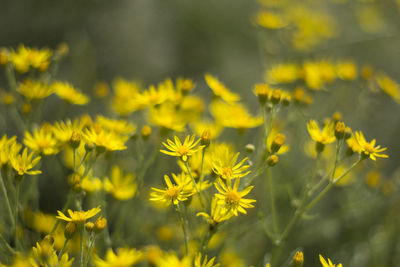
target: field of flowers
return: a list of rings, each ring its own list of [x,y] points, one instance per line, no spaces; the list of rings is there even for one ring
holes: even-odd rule
[[[114,3],[96,2],[94,11],[83,4],[43,1],[32,7],[32,29],[51,26],[38,23],[40,13],[51,10],[60,15],[46,14],[54,24],[44,42],[35,39],[35,31],[18,36],[18,22],[13,36],[2,24],[0,30],[13,41],[3,39],[0,47],[0,267],[67,267],[71,266],[120,267],[138,266],[161,267],[274,267],[278,266],[367,267],[397,266],[400,259],[400,165],[400,82],[400,0],[309,0],[207,1],[173,0],[168,8],[162,1],[118,1]],[[0,13],[1,21],[11,20],[29,0],[21,4],[10,1]],[[87,19],[82,28],[60,22],[70,10],[81,23],[87,11]],[[135,25],[124,22],[129,11],[137,15],[137,36],[124,39],[127,32],[135,36]],[[168,34],[159,29],[152,34],[140,30],[165,24]],[[64,36],[49,37],[58,28],[69,30]],[[138,60],[137,64],[128,53],[127,43],[135,44],[132,53]],[[109,21],[111,26],[103,28],[105,37],[93,34]],[[112,41],[114,49],[112,53],[105,48]],[[162,49],[152,47],[152,43],[160,42]]]

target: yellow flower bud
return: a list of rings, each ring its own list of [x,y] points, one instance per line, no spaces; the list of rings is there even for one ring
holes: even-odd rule
[[[293,262],[292,263],[293,267],[302,267],[304,262],[304,256],[302,252],[297,251],[294,256],[293,258]]]
[[[277,155],[273,154],[274,155],[270,155],[267,159],[267,164],[272,167],[272,166],[276,165],[279,160],[279,157]]]
[[[211,138],[211,131],[209,129],[205,129],[202,134],[201,136],[201,140],[200,141],[201,145],[203,145],[207,147],[208,146],[209,146]]]
[[[75,149],[79,147],[81,140],[82,137],[80,133],[75,131],[74,130],[71,136],[70,143],[70,144],[73,149]]]
[[[76,224],[72,222],[68,222],[66,226],[65,225],[64,235],[66,239],[71,239],[75,234],[77,229]]]
[[[107,223],[107,222],[106,218],[100,216],[95,222],[94,227],[94,232],[96,233],[100,233],[105,227],[106,229]]]
[[[152,132],[152,130],[150,126],[146,125],[142,127],[141,132],[142,138],[145,140],[147,140],[150,136]]]

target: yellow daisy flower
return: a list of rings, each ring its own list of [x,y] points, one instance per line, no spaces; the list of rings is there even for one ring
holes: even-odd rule
[[[137,126],[134,124],[125,120],[118,120],[107,118],[103,116],[99,115],[98,117],[97,115],[96,121],[103,127],[108,130],[113,131],[119,134],[125,134],[129,135],[134,133],[136,130]]]
[[[340,263],[336,266],[336,264],[333,264],[329,258],[328,257],[328,262],[325,260],[321,254],[319,254],[319,258],[322,265],[324,267],[342,267],[342,264]]]
[[[158,267],[169,267],[173,266],[180,267],[192,267],[192,261],[190,257],[186,256],[181,259],[180,259],[173,253],[169,253],[162,256],[162,257],[157,260],[155,265]]]
[[[176,109],[176,106],[175,106],[169,102],[166,102],[156,108],[150,108],[150,122],[153,124],[165,129],[172,130],[178,132],[183,132],[185,128],[186,123],[183,116],[182,111]]]
[[[249,165],[242,165],[249,159],[246,157],[237,163],[238,158],[240,153],[239,152],[232,156],[228,150],[222,150],[220,154],[213,154],[213,171],[220,177],[226,179],[240,178],[245,176],[251,172],[246,170],[251,166]]]
[[[375,161],[377,156],[378,157],[383,158],[388,158],[389,156],[384,154],[380,154],[380,152],[384,152],[387,148],[381,148],[381,145],[375,146],[376,141],[374,138],[371,142],[367,142],[362,132],[360,130],[359,132],[355,132],[355,136],[357,141],[359,145],[359,147],[357,152],[366,158],[370,158]]]
[[[39,154],[48,155],[56,154],[59,152],[58,145],[59,145],[58,141],[53,135],[52,131],[49,130],[46,126],[42,126],[39,130],[35,129],[32,134],[27,131],[25,133],[24,140],[23,138],[23,143],[32,150]]]
[[[7,138],[7,135],[3,135],[1,139],[0,140],[0,167],[9,163],[10,155],[12,152],[15,154],[18,153],[22,146],[16,142],[16,136],[10,137],[12,138]],[[13,147],[14,145],[14,147],[13,151],[11,149]]]
[[[94,124],[83,132],[83,136],[86,142],[95,144],[100,150],[104,149],[109,151],[122,150],[126,149],[125,143],[129,137],[127,136],[121,136],[116,133],[108,131],[98,125]]]
[[[115,165],[111,171],[111,179],[107,178],[104,179],[104,190],[112,195],[115,199],[122,200],[128,200],[134,196],[137,189],[137,185],[135,182],[135,176],[129,173],[124,175],[119,167]]]
[[[121,248],[117,249],[117,253],[115,253],[112,249],[108,249],[105,259],[103,261],[97,254],[94,258],[94,265],[97,267],[116,267],[114,266],[123,267],[129,267],[134,265],[140,261],[141,261],[143,257],[143,253],[140,251],[135,250],[137,249],[132,248],[124,247],[126,248]]]
[[[105,259],[103,260],[96,255],[94,258],[94,263],[96,267],[116,267],[114,266],[123,267],[130,267],[134,265],[138,262],[143,259],[143,253],[133,248],[132,248],[124,247],[126,248],[121,248],[117,249],[117,253],[116,253],[111,249],[108,250],[106,254]]]
[[[28,154],[28,150],[26,147],[21,154],[19,154],[12,152],[11,154],[10,161],[11,165],[14,169],[18,175],[22,175],[26,174],[31,175],[36,175],[41,173],[41,171],[39,170],[30,170],[32,169],[38,164],[41,158],[40,156],[33,158],[34,154],[34,152],[32,152]],[[11,149],[11,151],[19,150],[18,146],[14,145]]]
[[[190,186],[191,182],[189,179],[186,184],[178,184],[176,180],[177,179],[175,174],[172,174],[173,179],[175,180],[176,184],[172,184],[170,178],[166,175],[164,175],[164,179],[167,186],[167,188],[163,190],[152,187],[153,192],[150,193],[150,201],[159,201],[163,202],[168,205],[172,203],[177,206],[180,201],[185,201],[191,196],[195,193]]]
[[[247,213],[245,209],[255,207],[250,203],[256,202],[256,200],[250,199],[244,199],[243,197],[245,196],[252,190],[253,186],[250,186],[246,188],[241,192],[238,191],[240,179],[235,179],[233,187],[230,179],[226,179],[226,184],[220,179],[215,183],[215,187],[220,192],[214,195],[218,200],[218,204],[220,205],[230,213],[238,217],[238,212],[245,214]]]
[[[229,89],[216,78],[213,76],[209,74],[205,74],[205,80],[207,84],[216,96],[218,96],[222,99],[228,103],[234,103],[240,100],[240,96],[237,94],[230,92]]]
[[[194,261],[194,267],[218,267],[221,265],[219,264],[215,264],[214,266],[215,257],[211,258],[208,262],[208,259],[207,254],[205,257],[203,261],[201,261],[202,257],[201,253],[198,253],[195,258]]]
[[[210,225],[213,225],[218,224],[229,219],[233,216],[233,214],[222,208],[222,206],[218,204],[218,199],[214,197],[213,198],[211,204],[211,210],[210,214],[208,214],[204,212],[200,212],[195,215],[197,216],[201,216],[205,218]]]
[[[309,124],[308,122],[307,124],[307,128],[310,135],[312,139],[316,142],[324,145],[327,144],[334,142],[336,139],[334,133],[334,124],[335,123],[331,122],[326,123],[321,132],[319,125],[315,120],[310,120]]]
[[[182,145],[182,143],[178,137],[176,135],[174,138],[175,143],[168,139],[167,138],[167,143],[163,142],[162,144],[170,151],[164,150],[160,150],[160,153],[161,152],[168,155],[180,157],[182,161],[186,162],[189,156],[202,149],[205,146],[200,146],[196,147],[200,140],[199,138],[196,142],[195,140],[195,135],[190,136],[188,135],[185,139],[183,143]]]
[[[90,101],[89,97],[73,87],[72,85],[66,82],[54,82],[51,86],[57,95],[61,98],[67,101],[68,103],[78,105],[85,105]]]
[[[69,209],[67,210],[69,217],[64,214],[60,211],[57,211],[58,215],[56,218],[62,220],[69,222],[71,222],[77,224],[82,224],[86,222],[86,220],[87,220],[92,217],[99,213],[101,210],[99,205],[98,207],[90,209],[91,210],[85,211],[73,211]]]
[[[31,99],[36,100],[45,98],[52,94],[54,91],[52,87],[45,83],[38,81],[33,81],[29,79],[27,79],[17,87],[17,91],[22,94],[22,95],[28,99]]]

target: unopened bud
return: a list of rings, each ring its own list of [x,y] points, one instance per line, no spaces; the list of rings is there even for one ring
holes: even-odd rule
[[[209,129],[205,129],[202,134],[201,137],[201,142],[200,140],[201,145],[203,145],[207,147],[208,146],[209,146],[211,139],[211,131]]]
[[[79,147],[81,141],[81,137],[82,138],[80,133],[76,131],[73,131],[72,136],[71,134],[70,144],[73,149],[75,149]]]
[[[264,105],[266,103],[268,96],[268,95],[270,91],[270,87],[266,84],[256,84],[254,90],[255,95],[257,96],[260,103],[260,104]]]
[[[85,151],[88,153],[92,151],[95,147],[95,145],[93,143],[89,142],[90,143],[85,143]]]
[[[252,144],[247,144],[245,147],[247,153],[251,154],[252,153],[255,151],[255,146]]]
[[[345,130],[344,137],[345,139],[349,139],[352,135],[352,129],[350,127],[346,127]]]
[[[278,152],[281,147],[284,143],[285,139],[285,135],[278,133],[274,138],[271,145],[271,152],[274,153]]]
[[[280,100],[281,100],[282,92],[280,89],[274,89],[272,92],[271,97],[271,101],[274,105],[279,104]]]
[[[141,131],[141,135],[144,140],[147,140],[150,136],[152,132],[152,131],[151,127],[147,125],[146,125],[142,127]]]
[[[332,118],[335,123],[336,123],[342,120],[342,114],[339,112],[337,111],[333,113]]]
[[[302,252],[297,251],[294,256],[293,259],[292,266],[295,267],[302,267],[304,262],[304,256]]]
[[[72,222],[68,222],[66,226],[65,225],[64,235],[66,239],[71,239],[75,234],[77,229],[76,224]]]
[[[88,232],[93,232],[95,227],[94,223],[90,222],[87,222],[85,225],[85,230]]]
[[[279,160],[279,157],[277,155],[273,154],[274,155],[270,155],[267,159],[267,164],[271,167],[277,164]]]
[[[100,216],[99,219],[98,217],[94,224],[94,231],[95,233],[99,233],[104,229],[105,229],[107,225],[107,221],[106,218]]]
[[[336,139],[338,139],[339,140],[344,138],[345,134],[345,130],[346,128],[344,123],[339,121],[339,122],[336,123],[335,130],[335,135]]]

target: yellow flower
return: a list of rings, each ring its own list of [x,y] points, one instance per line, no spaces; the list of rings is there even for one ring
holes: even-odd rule
[[[96,117],[96,121],[103,127],[108,130],[113,131],[119,134],[125,134],[129,135],[134,133],[136,130],[136,125],[127,121],[128,120],[114,120],[100,115]]]
[[[150,109],[150,122],[153,124],[158,126],[162,128],[180,132],[184,131],[186,122],[185,121],[183,115],[181,111],[177,110],[175,106],[169,102],[166,102],[158,107]]]
[[[357,141],[359,145],[359,147],[357,152],[361,155],[366,158],[370,158],[375,161],[377,156],[378,157],[383,158],[388,158],[389,156],[384,154],[380,154],[380,152],[384,152],[387,148],[381,148],[381,145],[375,146],[376,141],[374,138],[371,142],[367,142],[362,132],[360,130],[359,132],[355,132],[355,136]]]
[[[196,216],[201,216],[205,218],[210,225],[214,225],[220,223],[229,219],[233,216],[233,214],[229,212],[220,205],[218,203],[218,199],[214,197],[212,200],[211,205],[211,213],[209,214],[202,212],[197,213]]]
[[[220,97],[225,101],[228,103],[234,103],[240,100],[240,96],[237,94],[230,92],[229,89],[216,78],[213,76],[209,74],[205,74],[205,79],[207,84],[216,96]]]
[[[220,177],[226,179],[240,178],[250,173],[250,171],[246,171],[251,165],[242,165],[247,161],[247,157],[243,159],[237,163],[237,160],[240,153],[239,152],[232,156],[229,150],[225,149],[225,150],[221,149],[219,154],[213,154],[213,171]]]
[[[145,106],[142,105],[135,100],[136,94],[140,91],[141,86],[138,82],[134,81],[127,81],[121,78],[117,78],[113,83],[114,95],[111,106],[112,108],[117,114],[125,116],[139,109],[143,109]]]
[[[186,190],[190,190],[194,193],[193,194],[197,192],[195,187],[190,176],[185,172],[183,172],[175,176],[175,174],[172,174],[174,179],[178,186],[185,186],[186,188]],[[205,190],[211,186],[211,184],[207,181],[203,181],[200,183],[199,181],[197,184],[197,188],[200,192],[201,191]]]
[[[52,87],[45,83],[38,81],[33,81],[29,79],[27,79],[17,87],[17,91],[27,98],[28,99],[32,99],[36,100],[45,98],[52,94],[54,91]]]
[[[164,255],[160,258],[158,259],[157,260],[155,265],[158,267],[173,267],[171,266],[178,267],[192,267],[191,261],[192,261],[190,257],[186,256],[181,259],[181,260],[173,253],[169,253]]]
[[[225,127],[233,128],[241,130],[245,130],[245,129],[257,127],[263,123],[263,119],[260,117],[253,117],[247,110],[244,106],[238,103],[234,104],[228,104],[221,101],[215,101],[211,104],[210,109],[211,113],[214,117],[217,123]]]
[[[160,153],[161,152],[168,155],[180,157],[182,161],[186,162],[189,156],[202,149],[205,146],[197,146],[200,140],[195,141],[195,135],[190,136],[188,135],[185,139],[183,143],[182,145],[182,143],[178,137],[176,135],[174,138],[175,143],[168,139],[167,138],[167,143],[163,142],[162,144],[170,151],[164,150],[160,150]]]
[[[201,136],[205,130],[209,130],[211,135],[210,138],[211,140],[215,139],[219,136],[223,129],[224,128],[220,125],[208,120],[202,120],[198,121],[195,121],[192,125],[191,123],[191,127],[197,135]]]
[[[337,66],[337,71],[338,77],[342,79],[342,80],[346,80],[350,81],[355,79],[356,77],[357,79],[358,71],[357,66],[353,61],[349,60],[347,61],[343,61],[338,63]]]
[[[124,175],[119,167],[116,164],[111,171],[111,181],[109,178],[105,178],[104,183],[104,187],[105,191],[111,194],[116,199],[121,200],[125,200],[129,199],[133,197],[137,189],[137,185],[135,182],[135,175],[127,173],[129,174]]]
[[[41,171],[39,170],[30,170],[33,168],[38,164],[41,158],[40,156],[33,158],[34,154],[34,152],[32,152],[28,154],[28,150],[26,147],[21,154],[13,153],[12,151],[11,155],[10,160],[11,165],[14,169],[18,175],[22,175],[26,174],[31,175],[36,175],[41,173]],[[11,149],[11,151],[19,150],[19,149],[15,144]]]
[[[32,150],[39,154],[49,155],[56,154],[59,152],[58,147],[58,141],[53,135],[52,131],[50,131],[45,125],[40,128],[40,130],[36,129],[33,131],[33,135],[27,131],[26,130],[23,142],[23,143]]]
[[[277,29],[285,27],[287,24],[288,23],[284,20],[283,16],[269,12],[262,11],[257,14],[256,19],[257,24],[258,24],[263,27],[270,29]]]
[[[168,100],[169,95],[167,90],[162,90],[159,86],[158,91],[154,85],[151,85],[148,90],[146,90],[141,93],[137,93],[135,97],[138,104],[139,105],[145,107],[153,107],[160,104],[164,103],[167,99]]]
[[[64,214],[60,211],[57,211],[58,215],[56,218],[62,220],[69,222],[71,222],[77,224],[82,224],[86,222],[86,220],[87,220],[92,217],[99,213],[101,210],[99,205],[98,207],[90,209],[91,210],[85,211],[73,211],[69,209],[67,210],[69,217]]]
[[[323,88],[324,82],[319,64],[315,62],[305,62],[303,65],[303,73],[304,77],[303,77],[307,85],[310,89],[316,90],[320,90]]]
[[[100,149],[104,149],[109,151],[122,150],[126,149],[125,143],[129,137],[127,136],[121,136],[116,133],[108,131],[104,129],[100,126],[95,124],[90,127],[83,132],[83,136],[86,142],[94,144]]]
[[[391,79],[388,75],[382,73],[380,74],[379,74],[375,77],[378,84],[381,89],[393,99],[397,102],[400,103],[400,86],[395,80]]]
[[[74,120],[72,123],[70,119],[65,120],[67,121],[61,121],[55,122],[53,126],[52,127],[52,131],[54,136],[61,144],[65,144],[71,141],[71,138],[74,133],[77,134],[81,135],[82,133],[82,129],[84,128],[84,124],[78,121],[79,120]]]
[[[129,267],[134,265],[138,262],[143,259],[143,253],[133,248],[124,247],[126,248],[121,248],[117,249],[117,253],[116,253],[111,249],[108,250],[105,257],[105,260],[103,260],[96,255],[94,258],[94,263],[96,267]]]
[[[95,192],[97,192],[103,189],[103,184],[100,178],[94,177],[91,176],[91,170],[88,175],[81,180],[81,184],[80,187],[85,191],[90,193]],[[80,170],[79,173],[81,172]],[[82,169],[83,171],[83,168]]]
[[[319,258],[321,263],[323,267],[342,267],[342,264],[341,263],[336,266],[336,265],[332,263],[330,259],[328,257],[328,262],[325,260],[321,254],[319,254]]]
[[[226,184],[220,179],[215,183],[215,187],[220,192],[214,195],[218,200],[218,205],[220,205],[230,213],[238,217],[238,212],[245,214],[247,213],[245,209],[255,207],[250,203],[256,202],[256,200],[250,199],[244,199],[243,197],[245,196],[252,190],[253,186],[250,186],[246,188],[241,192],[238,191],[240,179],[235,179],[233,187],[230,179],[226,179]]]
[[[150,201],[159,201],[163,202],[168,205],[172,203],[177,206],[180,201],[185,201],[191,196],[195,193],[190,186],[191,182],[189,179],[186,184],[179,184],[177,183],[175,174],[171,174],[173,178],[177,184],[173,184],[168,176],[164,174],[164,178],[167,188],[163,190],[155,188],[151,188],[153,192],[150,193]]]
[[[30,67],[36,68],[41,71],[47,70],[50,63],[50,60],[52,53],[50,50],[45,48],[40,50],[35,48],[28,48],[23,45],[20,45],[17,51],[11,51],[10,59],[14,66],[17,71],[21,73],[24,73],[28,71]]]
[[[266,76],[265,80],[269,83],[275,84],[280,83],[291,83],[295,81],[299,78],[301,74],[301,70],[299,66],[293,63],[281,63],[279,64],[274,65],[266,72]]]
[[[61,98],[67,101],[68,103],[78,105],[83,105],[87,104],[90,100],[88,96],[82,93],[78,90],[76,89],[70,84],[66,82],[54,82],[51,86],[57,95]]]
[[[286,145],[284,144],[285,136],[277,131],[276,128],[272,128],[267,138],[266,142],[268,150],[270,153],[273,152],[279,155],[280,154],[284,154],[288,152],[290,148],[289,145]]]
[[[21,148],[21,145],[17,144],[16,140],[16,136],[10,137],[12,138],[7,138],[7,135],[3,135],[1,139],[0,140],[0,167],[9,163],[9,159],[10,159],[12,153],[16,154],[17,153],[18,153]],[[14,149],[13,150],[10,148],[14,147]]]
[[[310,120],[309,124],[308,122],[307,124],[307,128],[310,135],[312,139],[316,142],[324,145],[327,144],[334,142],[336,139],[334,133],[334,124],[335,123],[331,122],[326,123],[321,131],[318,124],[315,120]]]
[[[201,253],[198,253],[195,258],[194,261],[194,267],[218,267],[221,265],[219,264],[215,264],[214,266],[215,257],[211,258],[208,262],[208,259],[207,254],[205,257],[202,263],[201,260],[202,256]]]

